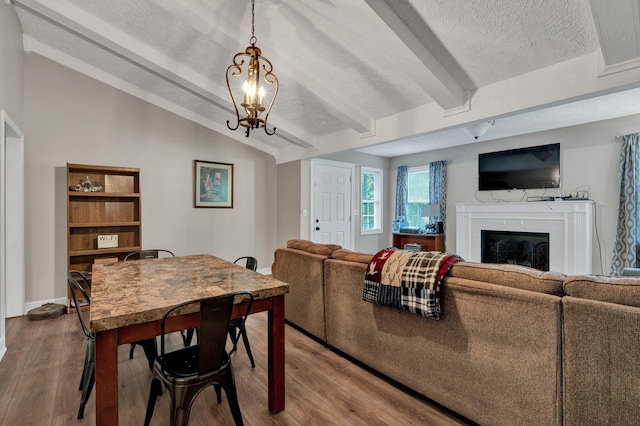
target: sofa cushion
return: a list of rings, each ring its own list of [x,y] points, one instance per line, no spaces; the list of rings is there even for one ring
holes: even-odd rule
[[[636,277],[616,277],[589,275],[582,275],[578,276],[571,276],[566,279],[564,283],[564,291],[567,295],[579,298],[614,303],[636,307],[640,307],[640,278]]]
[[[503,264],[494,264],[467,262],[459,262],[450,269],[448,274],[445,278],[445,283],[450,279],[460,279],[477,281],[548,294],[561,296],[564,295],[563,287],[563,283],[566,278],[564,274],[553,272],[547,272],[519,265]]]
[[[330,255],[333,259],[346,261],[360,263],[368,264],[375,255],[365,253],[357,252],[345,249],[340,249],[335,251]]]
[[[325,244],[315,243],[310,241],[297,239],[287,241],[287,248],[295,249],[311,253],[328,256],[332,254],[335,251],[341,249],[341,246],[333,244]]]

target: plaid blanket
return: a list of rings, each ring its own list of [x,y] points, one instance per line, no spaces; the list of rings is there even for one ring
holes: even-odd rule
[[[385,249],[378,252],[369,262],[364,281],[363,300],[371,303],[394,307],[434,319],[439,319],[441,314],[439,295],[440,284],[443,277],[453,265],[462,259],[458,256],[437,252],[411,252]]]

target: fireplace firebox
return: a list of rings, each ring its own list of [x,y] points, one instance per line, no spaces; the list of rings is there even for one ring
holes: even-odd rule
[[[529,232],[520,232],[489,230],[481,230],[481,262],[486,263],[502,263],[522,265],[535,268],[544,271],[549,271],[549,233]]]

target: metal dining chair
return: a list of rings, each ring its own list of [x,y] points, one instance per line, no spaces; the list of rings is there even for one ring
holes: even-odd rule
[[[171,251],[163,249],[151,249],[149,250],[144,250],[132,252],[125,256],[124,261],[133,260],[139,260],[159,258],[161,254],[167,257],[176,257]]]
[[[84,414],[84,410],[95,382],[95,337],[91,332],[88,325],[88,318],[85,319],[86,312],[81,307],[81,301],[83,306],[90,306],[91,300],[87,290],[90,288],[86,276],[80,271],[71,270],[67,272],[67,280],[70,291],[83,333],[87,338],[86,350],[82,376],[80,382],[79,389],[82,393],[80,405],[78,412],[77,418],[82,419]]]
[[[80,406],[78,412],[77,418],[82,420],[84,413],[84,409],[89,398],[95,382],[95,336],[91,332],[89,326],[89,319],[87,315],[91,305],[91,299],[88,291],[90,288],[89,282],[85,274],[79,271],[73,270],[67,271],[67,280],[75,309],[77,313],[82,330],[87,339],[85,358],[79,389],[82,393]],[[155,339],[147,339],[136,343],[143,347],[151,369],[153,362],[157,356],[157,349]]]
[[[176,257],[171,251],[163,249],[150,249],[148,250],[144,250],[132,252],[126,255],[123,261],[127,261],[151,259],[155,259],[161,257],[161,255],[165,257]],[[133,358],[135,348],[138,344],[142,347],[149,362],[149,368],[152,369],[154,359],[157,355],[157,345],[155,339],[151,339],[154,341],[148,340],[130,343],[129,359]],[[153,343],[153,347],[151,347],[151,343]]]
[[[242,265],[244,263],[245,268],[252,270],[256,272],[258,263],[256,258],[254,257],[248,256],[244,256],[235,260],[234,263]]]
[[[255,364],[245,327],[239,327],[242,323],[241,318],[230,319],[229,326],[229,334],[235,347],[240,337],[241,337],[251,365],[251,368],[255,368]],[[243,263],[246,268],[255,271],[257,270],[257,259],[254,257],[248,256],[244,256],[235,260],[234,263],[239,264]],[[183,342],[185,347],[190,346],[194,333],[198,333],[198,329],[189,329],[183,335]]]
[[[255,369],[255,364],[248,338],[245,327],[241,327],[242,323],[240,318],[230,319],[229,330],[230,336],[234,344],[237,344],[238,339],[242,336],[243,343],[250,361],[251,367]],[[254,271],[257,271],[257,258],[249,256],[244,256],[235,260],[234,263],[241,264],[244,262],[245,267]]]
[[[236,348],[235,342],[230,352],[225,349],[228,333],[228,328],[235,299],[248,300],[247,307],[242,313],[240,326],[242,330],[254,298],[250,292],[242,291],[183,303],[168,310],[163,316],[161,322],[161,332],[160,355],[154,363],[154,378],[152,379],[144,424],[148,426],[153,414],[157,397],[161,395],[164,387],[169,394],[170,425],[187,425],[193,401],[203,388],[213,385],[215,390],[218,403],[222,403],[221,388],[225,390],[231,411],[236,425],[244,425],[237,396],[230,355]],[[171,320],[172,312],[199,302],[199,343],[170,352],[166,352],[165,340],[166,336],[166,323]]]

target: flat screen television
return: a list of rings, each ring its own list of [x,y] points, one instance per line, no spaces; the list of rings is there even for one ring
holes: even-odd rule
[[[520,189],[549,188],[560,188],[560,143],[552,144],[479,154],[479,163],[478,167],[479,173],[478,187],[480,191]]]

